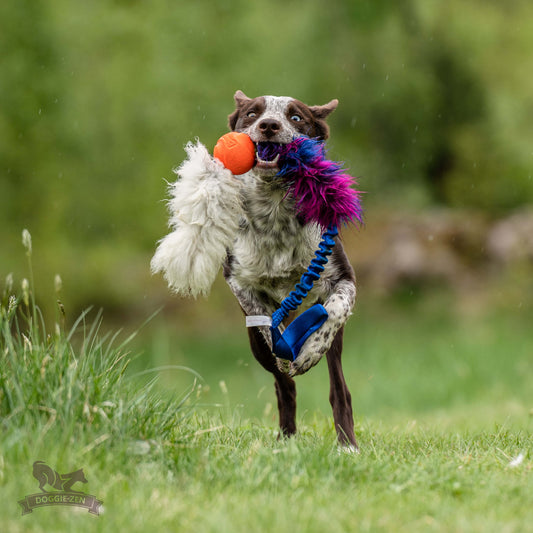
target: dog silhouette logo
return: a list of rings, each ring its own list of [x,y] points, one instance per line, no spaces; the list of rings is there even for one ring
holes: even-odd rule
[[[42,492],[29,495],[17,502],[22,506],[22,515],[30,513],[36,508],[46,506],[61,505],[76,506],[86,508],[90,514],[99,515],[101,511],[102,501],[93,496],[72,488],[74,484],[79,483],[87,484],[88,482],[82,469],[75,470],[64,474],[60,474],[43,461],[35,461],[33,464],[33,477],[37,480],[39,488]],[[54,490],[45,490],[47,486]]]
[[[60,474],[42,461],[36,461],[33,465],[33,476],[39,483],[39,489],[43,492],[50,492],[43,489],[47,484],[59,491],[82,492],[71,490],[72,485],[77,482],[86,483],[88,482],[84,475],[83,468],[66,474]]]

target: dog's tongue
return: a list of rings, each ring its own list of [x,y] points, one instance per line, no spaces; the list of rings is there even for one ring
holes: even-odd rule
[[[276,156],[280,153],[282,145],[280,143],[266,142],[258,142],[257,145],[257,157],[263,161],[270,162],[274,160]]]

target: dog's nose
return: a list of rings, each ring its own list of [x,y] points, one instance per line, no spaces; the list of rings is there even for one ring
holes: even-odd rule
[[[274,119],[264,119],[259,123],[258,127],[260,131],[266,138],[270,138],[277,134],[281,128],[281,123]]]

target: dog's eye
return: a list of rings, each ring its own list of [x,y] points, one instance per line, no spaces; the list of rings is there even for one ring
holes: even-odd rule
[[[301,116],[297,114],[293,114],[290,118],[290,119],[295,122],[299,122],[303,119],[302,118]]]
[[[256,112],[250,111],[252,112],[247,113],[247,117],[251,118],[255,118],[257,116]]]

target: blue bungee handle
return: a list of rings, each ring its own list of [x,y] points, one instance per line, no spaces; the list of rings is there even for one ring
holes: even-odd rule
[[[315,304],[290,323],[282,334],[278,328],[282,321],[289,315],[290,311],[297,309],[313,287],[315,281],[319,279],[332,252],[335,242],[334,237],[338,235],[338,226],[332,225],[324,233],[318,249],[307,270],[301,277],[300,281],[286,298],[281,302],[280,306],[272,315],[271,331],[273,346],[273,353],[278,357],[292,361],[296,359],[302,346],[310,335],[321,327],[328,317],[327,311],[322,304]]]

